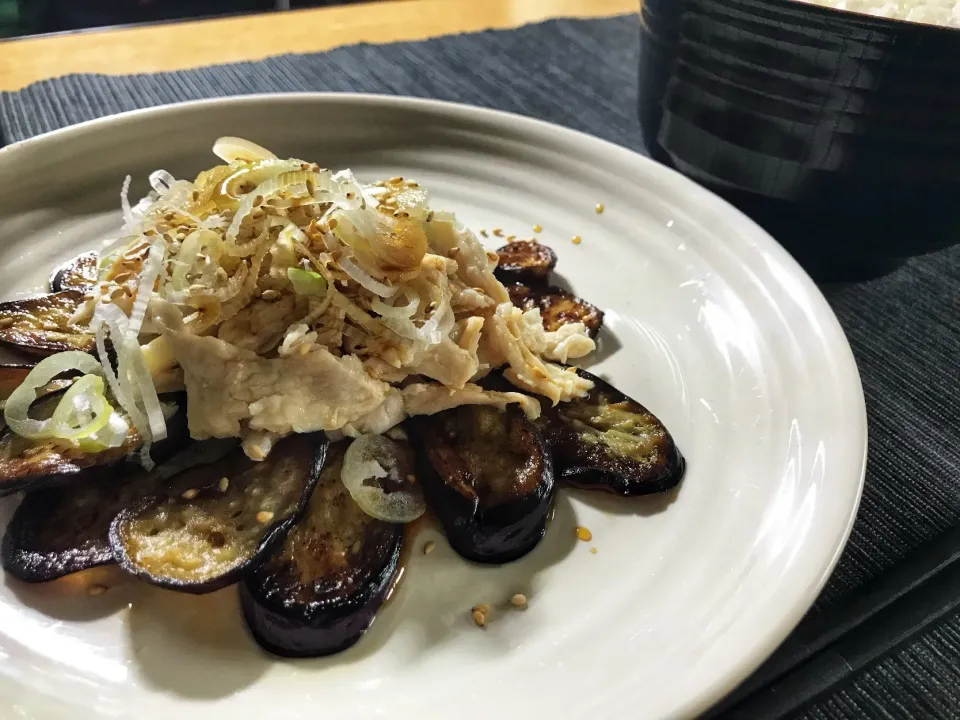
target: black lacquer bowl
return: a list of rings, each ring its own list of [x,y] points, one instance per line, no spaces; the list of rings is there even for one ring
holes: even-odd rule
[[[849,279],[882,273],[907,258],[960,241],[960,30],[918,24],[834,10],[792,0],[642,0],[639,110],[644,139],[653,157],[681,171],[737,205],[772,234],[818,279]]]

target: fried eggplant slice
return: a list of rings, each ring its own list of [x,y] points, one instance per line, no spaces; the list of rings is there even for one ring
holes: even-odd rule
[[[109,529],[114,518],[127,507],[155,490],[159,481],[157,477],[141,470],[122,475],[107,470],[84,482],[61,488],[50,488],[29,492],[15,512],[5,532],[2,548],[2,566],[7,573],[25,582],[47,582],[79,571],[115,562],[109,539]]]
[[[35,366],[27,364],[0,364],[0,402],[5,401],[10,395],[24,380]],[[38,397],[64,389],[74,382],[72,378],[57,378],[43,388],[38,393]]]
[[[515,283],[507,287],[512,303],[524,311],[536,308],[540,310],[543,325],[546,331],[556,331],[563,325],[575,322],[583,322],[591,338],[595,338],[602,326],[604,313],[594,305],[562,289],[547,285],[531,285]]]
[[[521,240],[509,243],[496,250],[499,260],[495,275],[501,282],[522,281],[545,282],[556,265],[557,257],[552,248],[532,240]]]
[[[81,254],[56,268],[50,278],[49,282],[51,291],[55,293],[67,290],[76,290],[82,292],[86,292],[92,289],[96,284],[98,272],[98,252],[88,252]]]
[[[31,440],[20,437],[7,428],[0,431],[0,497],[22,490],[78,483],[88,479],[91,474],[99,473],[104,467],[118,465],[126,461],[142,445],[142,438],[131,422],[125,442],[119,446],[91,452],[55,439]],[[167,421],[167,438],[154,444],[151,449],[151,456],[155,462],[160,463],[180,451],[190,442],[187,421],[185,394],[161,396],[161,401],[177,405],[178,409]],[[32,405],[31,416],[42,419],[50,416],[61,398],[60,393],[54,393]]]
[[[328,655],[341,651],[355,644],[372,622],[376,613],[389,594],[400,563],[403,525],[378,520],[363,512],[347,491],[340,479],[346,443],[340,442],[329,449],[327,461],[309,504],[308,511],[264,562],[247,577],[240,586],[241,602],[246,623],[257,642],[269,652],[286,657],[308,657]]]
[[[328,444],[322,432],[306,435],[292,435],[281,441],[264,461],[252,462],[239,448],[219,462],[190,469],[171,479],[162,491],[125,510],[116,517],[110,529],[110,541],[116,558],[123,569],[161,587],[197,594],[211,592],[231,584],[265,557],[301,515],[323,466]]]
[[[559,404],[554,407],[544,406],[544,414],[537,422],[541,427],[552,452],[557,476],[563,482],[587,489],[597,489],[623,496],[643,495],[664,492],[680,483],[685,467],[685,461],[670,434],[661,422],[645,408],[601,379],[579,368],[578,374],[593,381],[595,386],[586,397]]]
[[[69,323],[83,302],[84,293],[77,290],[65,290],[36,297],[0,303],[0,343],[25,353],[44,356],[63,351],[72,350],[92,352],[94,347],[94,335]]]
[[[542,433],[514,406],[503,412],[496,408],[479,406],[462,406],[433,415],[410,418],[408,428],[418,453],[420,479],[428,506],[439,520],[452,547],[466,559],[481,563],[505,563],[519,558],[534,548],[543,537],[547,518],[555,493],[552,459]]]

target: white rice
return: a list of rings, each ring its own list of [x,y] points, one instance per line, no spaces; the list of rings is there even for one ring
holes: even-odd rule
[[[815,4],[860,13],[921,23],[945,26],[960,27],[960,0],[805,0]]]

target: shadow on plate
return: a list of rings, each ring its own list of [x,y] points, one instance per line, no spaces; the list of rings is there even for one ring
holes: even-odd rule
[[[564,491],[570,493],[571,497],[584,504],[608,514],[619,515],[652,516],[663,512],[669,508],[678,497],[683,485],[682,480],[679,485],[666,492],[643,496],[629,497],[622,497],[600,491],[591,491],[570,488]]]
[[[192,595],[165,590],[138,583],[140,592],[130,605],[127,627],[136,670],[145,682],[159,690],[196,700],[210,700],[228,696],[254,683],[268,668],[271,661],[250,639],[243,623],[236,586],[205,595]]]
[[[20,602],[52,618],[67,622],[91,622],[112,615],[128,604],[135,591],[133,579],[123,573],[117,566],[109,565],[90,569],[48,582],[40,583],[26,583],[5,574],[3,578],[5,586],[9,588]]]

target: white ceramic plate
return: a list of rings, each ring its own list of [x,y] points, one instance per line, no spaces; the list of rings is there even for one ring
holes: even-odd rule
[[[569,284],[607,313],[596,369],[659,415],[689,461],[680,492],[635,502],[563,491],[545,541],[524,560],[501,568],[479,568],[460,561],[442,541],[429,557],[413,551],[402,586],[357,647],[337,657],[312,661],[281,661],[261,653],[244,632],[233,587],[205,597],[184,596],[109,577],[110,592],[93,598],[82,591],[91,578],[27,587],[7,577],[0,585],[0,697],[28,717],[245,718],[480,718],[506,717],[651,718],[688,716],[716,701],[755,668],[794,627],[825,581],[851,529],[863,480],[866,434],[864,401],[854,360],[839,325],[816,287],[780,247],[744,216],[693,183],[645,158],[594,138],[524,118],[442,103],[383,97],[304,95],[232,99],[153,109],[80,125],[0,151],[0,286],[8,297],[38,289],[50,267],[117,231],[120,187],[126,173],[134,175],[134,196],[145,192],[147,172],[159,167],[184,176],[214,163],[209,147],[218,135],[243,135],[278,152],[354,169],[363,180],[400,175],[416,178],[433,191],[433,206],[454,210],[469,225],[527,237],[536,223],[559,256],[558,270]],[[468,609],[477,602],[500,604],[519,590],[531,597],[528,611],[498,611],[484,631],[472,625]],[[590,528],[592,542],[574,540],[574,525]]]

